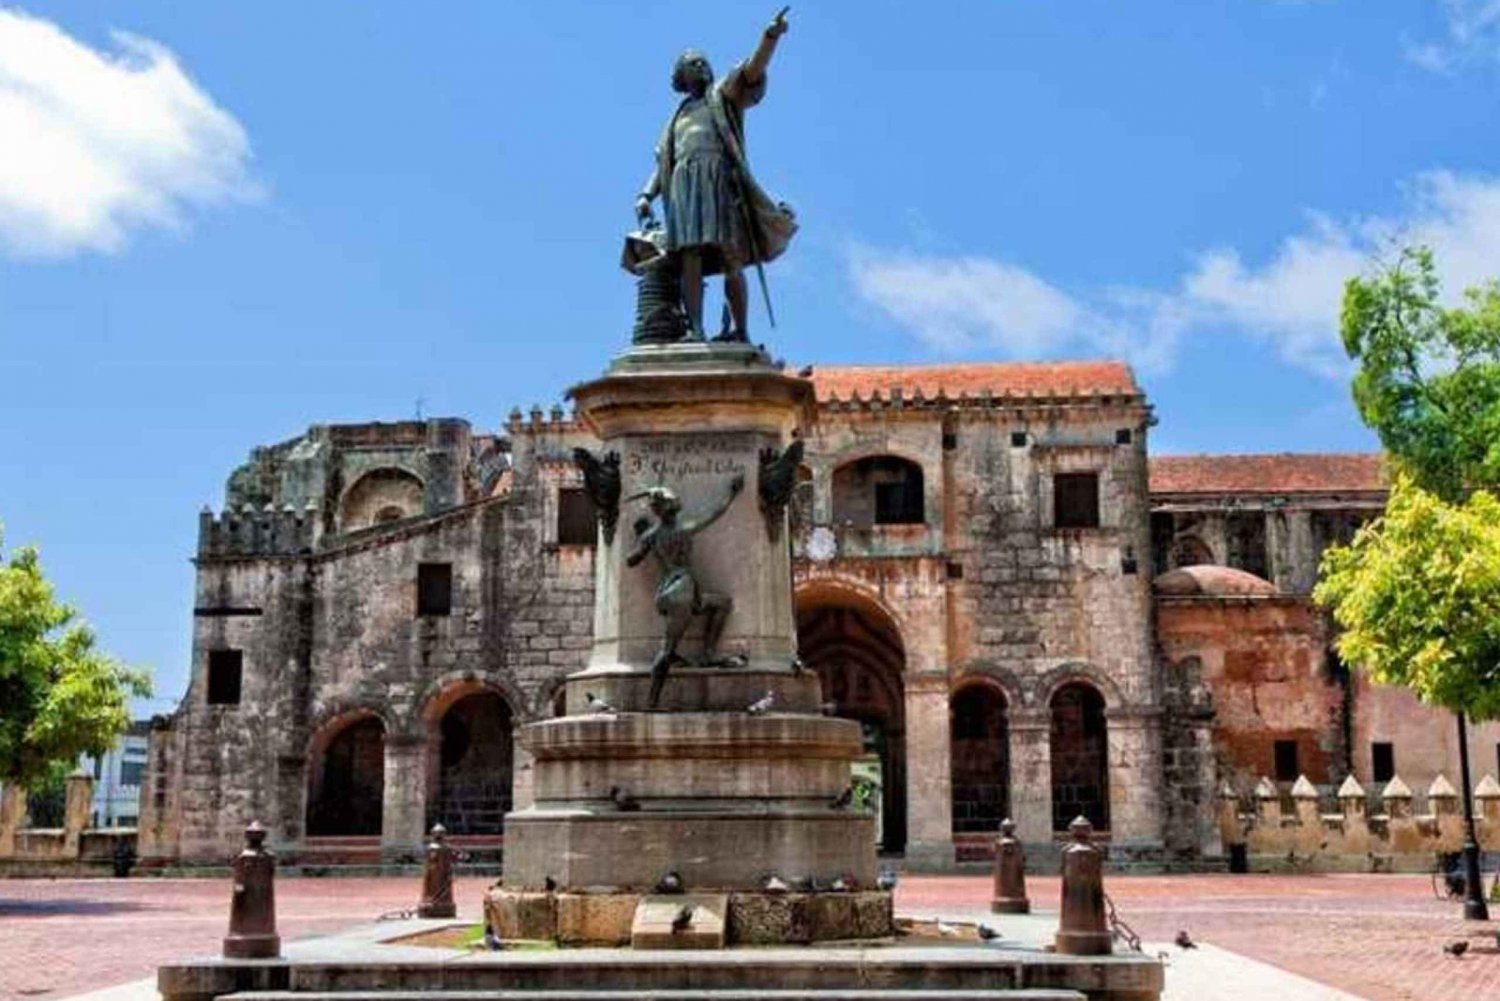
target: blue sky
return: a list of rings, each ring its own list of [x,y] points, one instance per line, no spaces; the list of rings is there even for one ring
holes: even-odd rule
[[[188,649],[196,514],[252,446],[289,437],[314,422],[451,414],[494,428],[513,404],[549,403],[625,344],[631,318],[632,283],[617,267],[619,243],[671,98],[669,63],[684,45],[705,48],[721,71],[750,52],[773,3],[190,3],[138,0],[0,7],[0,513],[8,544],[38,543],[50,575],[120,657],[156,670],[160,712],[182,693]],[[795,364],[1121,355],[1133,361],[1158,410],[1155,451],[1351,450],[1373,447],[1350,408],[1335,326],[1340,283],[1399,239],[1432,242],[1454,288],[1500,272],[1500,167],[1495,164],[1500,5],[1491,0],[1068,0],[906,4],[874,1],[794,7],[765,102],[748,115],[749,150],[763,185],[797,207],[803,231],[770,273],[781,329],[751,331]]]

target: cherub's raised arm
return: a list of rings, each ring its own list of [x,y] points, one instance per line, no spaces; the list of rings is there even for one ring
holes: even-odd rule
[[[688,532],[695,533],[706,528],[720,518],[728,509],[736,497],[743,489],[745,480],[743,474],[736,474],[730,483],[728,493],[717,508],[700,520],[694,522],[687,526]]]
[[[789,7],[783,7],[776,15],[764,31],[754,52],[742,69],[747,83],[752,85],[758,83],[764,76],[780,37],[785,34],[789,27],[786,18]]]

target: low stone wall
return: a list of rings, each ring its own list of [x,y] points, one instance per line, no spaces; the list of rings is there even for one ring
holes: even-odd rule
[[[1459,792],[1441,774],[1425,790],[1425,812],[1416,813],[1413,793],[1397,775],[1373,797],[1350,775],[1333,795],[1339,810],[1323,813],[1318,789],[1302,775],[1285,796],[1269,778],[1263,778],[1246,798],[1225,782],[1219,793],[1219,827],[1225,846],[1244,845],[1253,871],[1423,872],[1432,870],[1438,853],[1457,852],[1462,847],[1464,826]],[[1487,774],[1474,789],[1476,831],[1482,850],[1500,851],[1500,783]]]
[[[92,779],[78,772],[68,778],[63,828],[30,828],[25,826],[26,812],[25,790],[9,785],[0,795],[0,877],[76,877],[112,874],[115,870],[116,856],[127,852],[132,864],[136,856],[137,832],[135,828],[90,829],[86,827],[92,795]]]

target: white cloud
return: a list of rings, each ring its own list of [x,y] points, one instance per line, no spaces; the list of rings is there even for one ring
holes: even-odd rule
[[[254,197],[258,191],[248,172],[250,147],[243,127],[185,74],[174,55],[156,42],[119,31],[112,34],[116,52],[98,51],[72,38],[53,23],[10,9],[0,9],[0,246],[0,250],[16,257],[60,257],[83,251],[114,251],[121,247],[129,231],[139,227],[177,227],[184,222],[188,208]]]
[[[1170,369],[1184,336],[1236,335],[1268,343],[1286,363],[1330,377],[1344,377],[1348,366],[1337,332],[1344,280],[1370,269],[1400,244],[1419,243],[1433,247],[1449,297],[1500,273],[1500,178],[1467,177],[1442,170],[1422,175],[1411,185],[1403,212],[1389,217],[1374,216],[1341,221],[1313,214],[1301,230],[1285,238],[1265,262],[1248,264],[1237,250],[1225,247],[1203,252],[1171,286],[1065,290],[1017,264],[981,257],[947,258],[861,248],[850,256],[851,279],[858,293],[935,349],[951,353],[991,349],[1020,359],[1094,352],[1126,357],[1148,372]]]
[[[1446,35],[1443,39],[1406,45],[1405,54],[1412,63],[1435,72],[1447,72],[1475,59],[1500,59],[1500,0],[1437,0],[1443,9],[1446,25]]]

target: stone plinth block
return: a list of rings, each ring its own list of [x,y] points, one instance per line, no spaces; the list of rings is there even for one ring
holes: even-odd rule
[[[636,894],[569,894],[557,894],[556,907],[556,938],[561,944],[579,946],[620,946],[630,943],[633,923],[641,896]]]
[[[640,898],[631,927],[631,947],[637,949],[722,949],[726,942],[725,932],[728,909],[728,896],[723,894],[680,894],[676,895],[651,895]]]
[[[803,810],[691,810],[600,813],[534,808],[507,815],[505,886],[517,889],[540,889],[550,875],[562,889],[650,890],[667,871],[680,872],[688,890],[754,890],[760,887],[769,873],[783,873],[795,879],[810,874],[826,882],[846,873],[858,884],[872,885],[876,876],[874,819],[870,814],[821,808]]]
[[[604,813],[615,812],[611,789],[629,797],[643,810],[697,809],[709,805],[725,808],[740,800],[748,811],[763,812],[775,806],[827,806],[850,784],[849,762],[861,752],[861,729],[855,721],[808,715],[700,713],[653,713],[564,717],[528,725],[521,730],[521,744],[533,757],[533,798],[536,808],[587,808]]]
[[[529,940],[556,940],[558,932],[558,897],[552,893],[495,889],[486,895],[484,907],[485,921],[502,941],[518,939]]]
[[[733,601],[716,651],[754,669],[791,672],[795,655],[795,619],[792,605],[790,551],[786,543],[784,507],[769,512],[762,502],[760,469],[763,449],[779,455],[797,431],[815,419],[811,382],[787,376],[754,351],[677,346],[650,354],[627,353],[606,377],[572,388],[580,419],[600,436],[603,453],[618,453],[621,496],[617,534],[596,551],[594,638],[587,673],[647,672],[661,645],[663,624],[654,595],[662,571],[653,558],[631,567],[625,559],[651,518],[640,494],[656,486],[670,489],[681,502],[681,523],[704,521],[723,503],[731,480],[742,476],[745,488],[714,521],[692,537],[692,568],[699,591],[726,596]],[[692,624],[677,651],[691,663],[703,653],[703,619]]]

